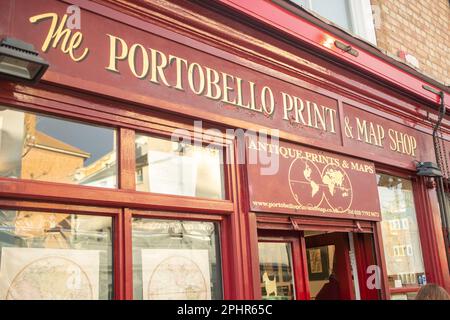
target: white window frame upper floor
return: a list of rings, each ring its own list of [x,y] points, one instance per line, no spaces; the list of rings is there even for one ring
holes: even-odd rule
[[[376,38],[374,16],[378,15],[376,7],[372,7],[370,0],[343,0],[347,2],[348,8],[348,13],[350,21],[351,28],[350,32],[367,41],[375,45],[377,44]],[[320,16],[320,12],[314,11],[314,0],[303,0],[306,4],[305,9],[312,11]],[[295,0],[288,0],[288,1],[296,4],[301,5],[300,3]],[[338,25],[337,23],[327,18],[335,24]]]

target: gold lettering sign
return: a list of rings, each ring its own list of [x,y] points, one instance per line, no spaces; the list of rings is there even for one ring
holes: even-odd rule
[[[284,91],[276,92],[268,85],[257,83],[194,61],[189,61],[182,57],[164,52],[140,43],[129,43],[125,40],[113,34],[104,35],[109,43],[109,50],[108,61],[105,61],[105,69],[110,72],[117,73],[122,73],[126,67],[136,79],[147,81],[149,85],[158,85],[181,91],[189,91],[196,95],[237,107],[270,118],[275,114],[277,108],[280,108],[280,116],[282,120],[298,126],[311,128],[319,131],[335,134],[339,127],[336,109]],[[386,128],[380,124],[356,117],[352,128],[349,118],[345,116],[343,129],[346,137],[352,139],[381,148],[387,146],[391,151],[415,157],[417,144],[415,137],[391,128]],[[47,34],[42,45],[42,51],[46,52],[51,48],[58,48],[76,62],[80,62],[87,58],[90,49],[82,46],[83,38],[82,32],[69,29],[66,25],[68,17],[66,13],[60,18],[57,13],[43,13],[29,18],[30,22],[34,24],[49,20],[50,24]],[[279,149],[280,154],[283,155],[284,150]]]
[[[328,165],[333,165],[356,171],[374,174],[375,170],[374,166],[365,164],[361,164],[360,162],[352,161],[341,160],[336,157],[325,155],[318,153],[307,151],[295,148],[288,147],[281,145],[257,141],[250,139],[248,145],[248,149],[255,150],[255,151],[278,155],[286,159],[292,158],[293,159],[297,159],[302,158],[317,164]]]
[[[347,138],[358,140],[370,145],[373,145],[377,147],[384,148],[385,144],[388,143],[389,150],[402,154],[414,157],[416,156],[417,142],[416,138],[413,136],[391,128],[387,130],[380,124],[355,117],[356,128],[350,125],[350,120],[347,115],[344,119],[344,133]]]
[[[277,93],[268,85],[256,85],[256,83],[216,69],[210,66],[204,66],[198,62],[188,60],[172,54],[168,55],[163,52],[139,43],[128,44],[124,39],[112,34],[106,34],[109,44],[109,57],[105,69],[110,72],[121,73],[124,64],[135,78],[182,91],[190,90],[193,94],[234,106],[268,117],[272,117],[276,111],[277,105],[282,105],[283,111],[283,120],[288,122],[335,134],[337,117],[336,110],[330,107],[318,104],[286,92]],[[50,25],[47,36],[42,45],[42,51],[47,52],[50,47],[55,48],[59,47],[62,52],[69,55],[76,63],[88,57],[89,48],[82,49],[83,34],[79,31],[74,32],[66,27],[67,13],[60,18],[56,13],[44,13],[29,18],[30,23],[36,23],[46,20],[50,20]],[[170,72],[175,74],[175,79],[167,76]],[[280,100],[283,104],[277,104]]]
[[[196,62],[191,62],[178,56],[172,55],[168,56],[163,52],[150,48],[145,49],[143,45],[136,43],[129,47],[125,40],[113,35],[108,34],[110,45],[110,52],[108,65],[105,70],[119,73],[118,62],[127,60],[129,69],[136,78],[141,79],[147,78],[151,83],[163,85],[183,91],[187,88],[196,95],[201,95],[207,98],[243,108],[269,116],[273,115],[275,111],[276,99],[273,90],[268,86],[263,86],[260,91],[252,81],[245,81],[238,77],[215,69],[210,67],[203,66]],[[174,83],[169,83],[167,79],[166,74],[171,68],[175,68],[176,73],[176,78]],[[311,125],[310,126],[319,129],[327,131],[326,126]],[[246,101],[243,94],[244,90],[249,93],[249,97]],[[188,87],[184,85],[184,77],[187,77]],[[141,65],[141,70],[137,70],[137,64]],[[331,127],[334,129],[334,119]],[[139,56],[135,53],[139,51]],[[140,61],[135,60],[140,57]]]
[[[31,17],[30,17],[29,21],[32,23],[37,23],[42,20],[51,19],[51,25],[48,32],[47,36],[42,46],[42,51],[47,52],[49,46],[56,48],[61,42],[61,46],[60,48],[62,52],[69,55],[73,61],[79,62],[85,59],[88,54],[89,49],[85,47],[80,55],[76,56],[75,52],[80,46],[83,40],[83,36],[81,32],[78,31],[74,33],[69,29],[65,27],[67,20],[67,15],[66,13],[60,21],[56,13],[45,13]]]
[[[289,213],[307,215],[343,217],[349,218],[362,217],[372,220],[378,220],[380,216],[378,199],[373,197],[377,190],[377,186],[374,163],[283,142],[275,144],[268,143],[255,138],[249,138],[247,142],[248,152],[248,158],[255,154],[263,157],[270,154],[274,156],[277,169],[274,174],[264,174],[261,168],[268,164],[264,161],[257,161],[247,165],[249,189],[249,196],[252,210],[274,213]],[[274,188],[267,188],[268,185],[276,186],[276,193]],[[365,192],[359,192],[363,186]]]

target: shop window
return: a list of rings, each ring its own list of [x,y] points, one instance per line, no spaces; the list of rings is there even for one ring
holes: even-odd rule
[[[157,193],[218,199],[224,199],[224,194],[223,152],[220,148],[206,147],[183,143],[167,139],[142,135],[137,135],[135,140],[136,152],[136,189],[139,191],[144,191]]]
[[[413,291],[424,282],[425,273],[417,221],[413,197],[412,184],[410,180],[384,174],[378,174],[377,176],[382,218],[381,226],[383,242],[385,247],[385,254],[389,286],[393,290],[401,288],[406,289],[410,288]],[[394,297],[400,299],[400,296]]]
[[[207,222],[134,218],[132,224],[133,262],[133,273],[134,299],[155,300],[170,300],[174,299],[195,300],[223,299],[222,286],[219,232],[217,223]]]
[[[376,45],[376,39],[372,14],[372,8],[369,0],[299,0],[289,0],[292,2],[316,13],[341,27],[346,30],[351,32]]]
[[[262,299],[269,300],[291,300],[295,299],[294,284],[292,269],[292,260],[291,245],[290,243],[276,242],[259,242],[259,256],[261,291]]]
[[[15,300],[51,300],[55,299],[62,300],[70,299],[83,300],[112,299],[113,295],[112,256],[112,218],[74,214],[6,210],[0,210],[0,299]]]
[[[5,107],[0,107],[0,177],[7,177],[74,184],[110,188],[117,188],[116,133],[114,129],[90,125],[69,120],[21,111]]]

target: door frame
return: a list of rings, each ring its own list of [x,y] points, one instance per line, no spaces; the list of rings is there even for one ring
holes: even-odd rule
[[[251,226],[255,229],[250,238],[251,258],[252,269],[254,270],[253,277],[254,299],[261,299],[259,264],[258,243],[260,239],[281,242],[285,239],[291,241],[298,241],[300,247],[295,261],[293,252],[293,267],[295,283],[302,283],[303,287],[299,288],[301,294],[297,295],[295,299],[310,299],[305,239],[303,232],[307,230],[314,231],[341,232],[351,232],[355,235],[354,239],[355,245],[355,253],[360,289],[361,299],[367,299],[374,300],[386,298],[385,268],[383,268],[382,252],[379,246],[379,223],[374,221],[343,219],[335,219],[318,217],[298,216],[249,212],[249,221]],[[377,271],[379,272],[378,277],[381,281],[381,287],[376,290],[370,289],[363,285],[371,275],[367,271],[367,267],[372,264],[381,266]],[[364,251],[370,248],[371,250],[370,255]],[[300,277],[307,280],[302,280]]]
[[[339,278],[339,282],[340,284],[339,289],[341,298],[344,292],[346,296],[344,299],[347,300],[355,300],[354,280],[352,274],[352,269],[350,259],[350,246],[348,237],[348,233],[340,232],[334,232],[332,233],[326,233],[322,234],[314,235],[310,237],[305,237],[305,256],[309,245],[313,247],[319,247],[331,245],[335,245],[336,251],[337,253],[338,248],[342,249],[343,259],[335,254],[335,259],[340,259],[344,264],[341,271],[347,276],[344,278]]]
[[[305,245],[304,237],[297,232],[283,231],[276,231],[258,230],[258,242],[291,243],[292,275],[294,282],[294,292],[295,300],[309,300],[310,296],[308,278],[307,266],[303,254],[304,250],[302,249]],[[255,297],[262,300],[262,296],[260,288],[260,282],[258,282],[257,289],[259,296]],[[258,272],[259,270],[259,258],[258,260]],[[260,274],[258,278],[260,280]]]

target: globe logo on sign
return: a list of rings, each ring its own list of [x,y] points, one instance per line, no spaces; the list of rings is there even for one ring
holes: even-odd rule
[[[303,158],[298,158],[292,161],[289,170],[289,183],[291,192],[297,203],[303,207],[311,209],[316,208],[325,208],[328,206],[334,213],[345,213],[350,207],[353,200],[353,194],[352,185],[349,176],[343,168],[333,163],[323,166],[322,170],[311,160]]]

